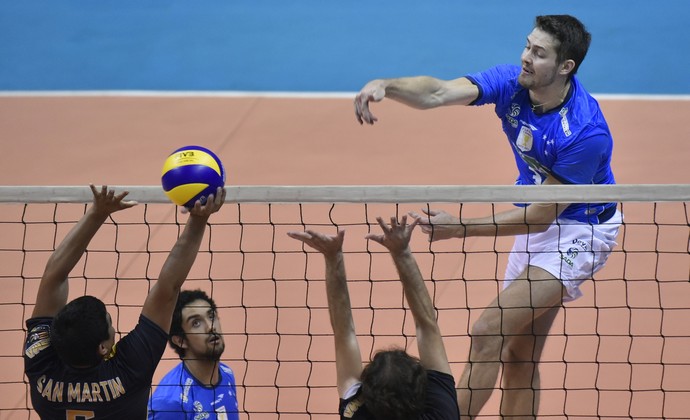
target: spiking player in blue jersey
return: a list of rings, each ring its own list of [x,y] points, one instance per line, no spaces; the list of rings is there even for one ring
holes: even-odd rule
[[[102,300],[92,296],[83,296],[68,303],[68,275],[81,258],[92,238],[112,213],[132,207],[137,202],[124,200],[128,192],[118,194],[104,186],[99,190],[92,185],[93,204],[56,249],[49,259],[40,282],[32,317],[26,321],[28,331],[24,350],[25,372],[29,380],[33,408],[42,419],[88,420],[93,419],[144,419],[147,411],[147,401],[154,372],[164,352],[172,314],[178,293],[196,258],[209,216],[221,208],[226,194],[220,187],[214,198],[210,198],[203,207],[199,201],[190,212],[184,230],[169,254],[157,280],[145,300],[138,323],[132,331],[116,343],[111,319]]]
[[[234,373],[230,367],[220,362],[220,358],[224,351],[225,344],[215,302],[203,290],[185,290],[180,293],[173,314],[169,337],[169,342],[182,361],[165,375],[158,385],[149,402],[148,420],[237,420],[239,416]]]
[[[502,366],[503,394],[500,413],[509,418],[536,418],[539,400],[539,376],[536,362],[540,360],[546,336],[563,302],[580,297],[579,285],[602,267],[614,246],[621,218],[615,203],[565,204],[540,204],[536,203],[486,217],[460,220],[442,211],[430,211],[423,215],[415,214],[431,241],[475,236],[516,235],[516,240],[507,265],[504,288],[472,327],[472,343],[468,363],[457,385],[461,414],[474,418],[489,399]],[[518,170],[517,185],[614,184],[615,180],[611,169],[612,137],[598,103],[584,88],[575,75],[589,48],[591,36],[579,19],[566,15],[537,16],[534,28],[527,38],[520,66],[503,65],[448,81],[426,76],[374,80],[366,84],[354,100],[356,117],[360,123],[374,124],[377,120],[370,111],[368,104],[390,98],[420,110],[448,105],[476,105],[493,104],[514,154]]]

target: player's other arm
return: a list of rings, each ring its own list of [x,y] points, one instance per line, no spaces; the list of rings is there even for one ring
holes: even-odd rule
[[[158,280],[151,289],[146,299],[141,313],[162,328],[165,332],[169,332],[172,315],[178,294],[192,267],[198,253],[209,216],[218,211],[224,202],[226,192],[224,188],[218,188],[216,194],[209,196],[208,200],[204,206],[198,201],[189,212],[189,216],[183,231],[170,252],[162,268]]]
[[[422,215],[413,212],[409,215],[419,219],[422,231],[429,235],[431,241],[474,236],[504,236],[544,232],[567,207],[570,203],[534,203],[527,206],[513,209],[485,217],[460,219],[443,211],[429,210],[422,210],[426,214]],[[543,185],[557,185],[561,184],[558,180],[549,175]]]
[[[390,227],[386,225],[382,218],[376,218],[383,231],[383,235],[370,234],[366,237],[379,243],[388,249],[399,274],[407,300],[415,322],[418,349],[421,363],[425,368],[445,373],[452,375],[441,333],[436,318],[435,310],[417,263],[409,246],[409,239],[419,220],[415,219],[408,227],[407,217],[403,216],[399,223],[396,217],[391,217]]]
[[[90,184],[93,195],[93,203],[80,220],[71,230],[49,258],[40,282],[35,306],[32,313],[32,317],[51,317],[55,315],[66,305],[68,296],[68,275],[79,261],[86,250],[87,246],[111,213],[134,206],[136,202],[122,200],[127,196],[128,192],[117,194],[106,186],[102,186],[100,190]]]
[[[366,84],[356,96],[354,101],[356,117],[360,123],[372,124],[377,120],[370,111],[369,106],[370,102],[378,102],[386,98],[392,99],[417,109],[427,109],[447,105],[468,105],[478,98],[479,92],[478,88],[468,79],[464,77],[451,80],[443,80],[428,76],[415,76],[391,79],[377,79]]]
[[[360,350],[356,334],[351,307],[350,297],[346,281],[346,275],[342,245],[344,238],[344,231],[340,231],[334,236],[329,236],[310,230],[303,232],[289,232],[288,235],[307,244],[324,255],[326,268],[326,291],[331,325],[334,333],[337,385],[339,396],[343,397],[352,385],[360,381],[361,374],[363,369]]]

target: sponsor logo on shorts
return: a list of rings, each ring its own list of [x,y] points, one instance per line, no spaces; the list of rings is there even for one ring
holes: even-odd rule
[[[572,242],[572,244],[579,246],[583,251],[588,251],[589,247],[588,243],[580,239],[573,239]]]
[[[584,251],[584,252],[588,251],[589,247],[588,243],[580,239],[573,239],[572,244],[576,246],[569,247],[565,253],[561,252],[560,257],[562,261],[572,268],[577,257],[580,251]]]
[[[577,256],[579,252],[576,248],[569,248],[565,254],[561,253],[560,257],[568,266],[573,267],[574,263],[574,261],[573,261]]]

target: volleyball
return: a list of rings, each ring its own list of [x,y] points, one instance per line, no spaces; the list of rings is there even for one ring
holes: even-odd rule
[[[226,178],[225,170],[221,161],[211,150],[200,146],[185,146],[174,151],[167,158],[162,169],[162,186],[165,193],[172,202],[178,205],[192,208],[198,199],[204,205],[208,196],[216,193],[218,187],[224,187]]]

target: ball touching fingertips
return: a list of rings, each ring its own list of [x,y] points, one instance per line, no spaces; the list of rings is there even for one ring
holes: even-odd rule
[[[192,208],[198,199],[204,205],[209,195],[216,194],[217,188],[225,185],[226,175],[224,167],[217,155],[207,148],[192,145],[183,147],[176,150],[169,155],[164,163],[162,170],[162,186],[165,193],[172,202],[178,205]]]

